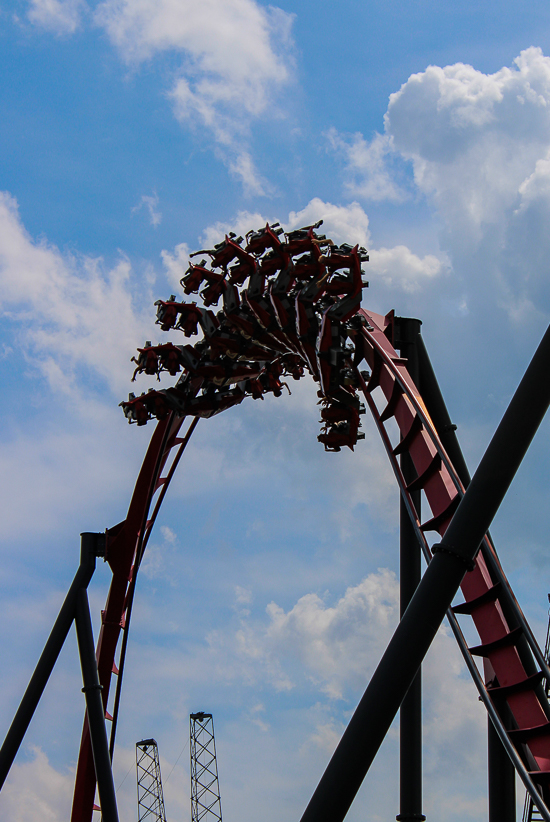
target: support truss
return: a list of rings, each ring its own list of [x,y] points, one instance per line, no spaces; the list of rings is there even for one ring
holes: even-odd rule
[[[190,715],[190,751],[191,773],[191,822],[221,822],[222,818],[214,733],[214,728],[212,714],[199,712]]]
[[[138,796],[138,822],[166,822],[158,747],[155,739],[147,739],[136,743],[137,790]]]

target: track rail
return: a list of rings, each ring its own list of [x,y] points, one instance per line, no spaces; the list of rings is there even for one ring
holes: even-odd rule
[[[159,419],[137,480],[126,519],[107,533],[107,559],[113,573],[97,646],[97,659],[106,719],[112,721],[110,751],[113,756],[125,658],[138,571],[151,531],[173,476],[200,416],[207,418],[241,402],[247,395],[257,399],[269,391],[280,397],[286,374],[298,380],[308,371],[319,386],[324,426],[318,438],[328,451],[353,446],[365,435],[359,433],[361,409],[357,392],[362,392],[380,433],[426,562],[433,556],[426,534],[433,530],[443,536],[465,491],[464,463],[453,465],[419,390],[393,345],[393,315],[382,316],[359,308],[363,287],[361,262],[369,259],[365,249],[340,245],[314,233],[319,224],[285,234],[281,241],[282,229],[271,225],[247,235],[247,248],[231,235],[207,253],[217,271],[206,268],[206,261],[192,265],[181,282],[186,295],[200,291],[205,308],[171,299],[158,302],[158,322],[163,330],[179,329],[189,338],[201,327],[205,337],[194,346],[150,345],[138,350],[136,373],[183,372],[173,388],[133,396],[121,404],[129,421],[142,425],[155,416]],[[486,535],[473,567],[462,581],[463,602],[449,609],[448,618],[467,665],[498,734],[543,819],[550,822],[550,707],[547,695],[550,670],[502,570],[491,537]],[[96,785],[88,727],[85,720],[76,775],[72,822],[91,822]],[[481,641],[469,648],[457,617],[470,617]],[[406,483],[397,457],[408,452],[417,477]],[[423,522],[413,500],[421,490],[432,516]],[[117,676],[112,716],[107,712],[112,676]],[[223,311],[209,311],[223,295]],[[186,417],[192,420],[184,436],[179,435]],[[372,372],[359,371],[365,359]],[[114,661],[122,634],[118,665]],[[481,672],[474,658],[483,659]],[[237,291],[248,280],[248,289]],[[377,395],[383,398],[379,409]]]
[[[106,719],[112,722],[110,741],[111,758],[113,753],[120,700],[121,687],[134,593],[140,563],[161,505],[178,464],[198,422],[198,418],[193,418],[183,437],[178,436],[186,418],[173,414],[158,422],[148,448],[133,492],[126,519],[107,532],[107,550],[105,559],[109,564],[113,574],[104,610],[101,615],[101,627],[98,639],[96,657]],[[92,818],[96,788],[96,779],[88,723],[85,716],[76,773],[71,822],[83,822]],[[106,709],[113,677],[117,678],[112,716]],[[121,634],[122,640],[118,665],[114,662]]]
[[[550,670],[517,602],[500,564],[491,538],[487,534],[475,562],[475,566],[466,576],[461,586],[465,601],[448,610],[448,619],[475,684],[501,739],[532,799],[544,819],[550,822],[550,813],[547,806],[550,775],[550,710],[545,685],[550,679]],[[362,379],[362,390],[379,431],[427,563],[432,555],[425,533],[433,530],[443,536],[465,490],[445,450],[420,394],[407,372],[405,363],[387,337],[391,332],[391,318],[361,310],[369,325],[363,328],[364,347],[362,353],[372,370],[369,380]],[[482,642],[474,647],[468,647],[456,615],[470,615]],[[423,490],[433,516],[422,523],[410,495],[413,490]],[[410,454],[418,477],[407,485],[403,477],[397,457],[405,451]],[[397,423],[401,439],[393,446],[386,426],[391,419]],[[386,403],[380,411],[373,397],[375,388],[380,388]],[[482,657],[484,672],[482,676],[473,658]]]

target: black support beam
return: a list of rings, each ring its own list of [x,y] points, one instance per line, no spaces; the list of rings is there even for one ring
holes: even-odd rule
[[[422,677],[419,669],[404,699],[400,709],[400,790],[398,822],[423,822],[426,818],[422,811]],[[402,618],[421,579],[421,548],[405,502],[401,497],[400,502],[400,614]],[[394,345],[407,360],[407,369],[414,383],[419,386],[419,364],[417,348],[417,341],[420,336],[421,321],[417,319],[396,317]],[[400,458],[401,470],[407,486],[417,477],[409,452],[404,452]],[[411,500],[418,515],[421,511],[421,490],[411,492]]]
[[[81,551],[80,564],[24,695],[0,750],[0,790],[3,785],[15,758],[71,627],[74,618],[78,592],[82,588],[86,589],[95,570],[98,541],[105,540],[105,535],[84,532],[81,536]]]
[[[474,557],[550,404],[550,328],[543,338],[446,532],[442,549],[435,554],[389,644],[302,818],[302,822],[342,822],[429,648],[466,572],[468,566]]]

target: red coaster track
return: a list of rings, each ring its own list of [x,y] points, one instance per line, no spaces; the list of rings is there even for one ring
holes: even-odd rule
[[[368,258],[364,249],[336,245],[315,233],[316,225],[287,234],[283,242],[278,225],[247,234],[247,247],[242,248],[242,238],[230,236],[209,252],[214,270],[193,264],[181,282],[187,295],[207,283],[201,294],[205,308],[171,299],[158,302],[158,321],[163,330],[180,329],[188,338],[201,327],[205,338],[194,346],[146,346],[139,350],[136,373],[183,372],[174,388],[150,392],[121,403],[128,420],[142,424],[155,416],[159,419],[138,477],[126,519],[107,532],[107,559],[113,573],[96,652],[106,718],[112,721],[111,756],[114,744],[127,639],[138,570],[154,523],[172,477],[200,416],[209,417],[251,396],[256,399],[268,392],[281,395],[285,373],[298,380],[307,370],[318,383],[324,427],[318,438],[328,451],[356,445],[359,434],[360,392],[369,406],[385,446],[427,562],[433,556],[425,535],[431,530],[443,535],[465,490],[403,360],[393,347],[393,320],[359,308],[363,288],[361,262]],[[461,586],[465,601],[448,611],[449,620],[469,669],[505,747],[544,818],[550,822],[548,807],[550,775],[550,707],[546,690],[550,672],[501,567],[489,535]],[[72,817],[73,822],[92,820],[96,782],[88,728],[85,720],[77,769]],[[455,615],[470,615],[481,642],[468,649]],[[418,476],[407,486],[399,466],[398,455],[408,452]],[[422,523],[410,494],[422,489],[432,515]],[[106,713],[112,677],[117,677],[113,716]],[[393,443],[386,423],[396,422],[400,437]],[[216,315],[208,308],[223,297],[223,310]],[[186,417],[193,418],[183,437],[179,434]],[[472,657],[483,657],[483,677]],[[374,394],[382,394],[384,406],[379,409]],[[122,640],[117,665],[115,659],[121,634]],[[359,370],[365,360],[371,373]],[[239,291],[247,279],[248,289]]]

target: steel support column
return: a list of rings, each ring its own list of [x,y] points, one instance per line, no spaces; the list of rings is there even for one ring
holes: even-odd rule
[[[488,717],[488,788],[489,822],[516,822],[516,802],[515,779],[515,769],[494,727],[490,717]]]
[[[400,798],[398,822],[423,822],[426,818],[422,812],[422,692],[421,669],[419,669],[400,708]],[[405,503],[401,497],[400,502],[400,615],[403,615],[421,579],[421,549]],[[407,359],[407,370],[417,386],[419,379],[418,356],[415,343],[420,334],[421,320],[409,318],[395,318],[395,347],[399,349],[402,357]],[[417,477],[410,455],[405,451],[400,460],[402,473],[407,485]],[[418,514],[421,510],[421,490],[411,492],[411,500]]]
[[[88,599],[86,590],[81,588],[77,596],[75,619],[82,672],[86,706],[93,758],[99,794],[103,822],[118,822],[118,814],[105,722],[105,718],[101,693],[102,689],[99,679]]]
[[[342,822],[426,654],[470,564],[474,557],[550,404],[550,327],[546,332],[448,528],[440,550],[435,553],[366,690],[302,818],[302,822]]]

